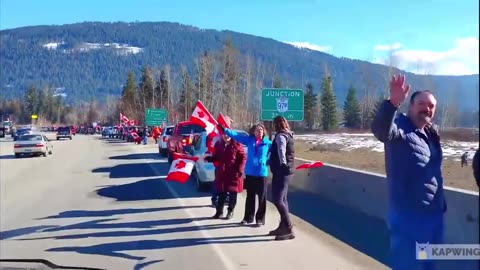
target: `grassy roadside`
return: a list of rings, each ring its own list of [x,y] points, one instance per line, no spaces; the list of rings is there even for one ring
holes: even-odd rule
[[[348,151],[341,151],[339,145],[330,145],[316,146],[297,140],[295,144],[296,157],[333,164],[341,166],[384,174],[385,174],[385,166],[384,155],[383,153],[373,152],[367,149],[359,149]],[[458,188],[475,191],[479,191],[474,179],[471,166],[462,168],[459,161],[454,161],[450,159],[445,159],[443,165],[443,173],[445,181],[445,185]]]

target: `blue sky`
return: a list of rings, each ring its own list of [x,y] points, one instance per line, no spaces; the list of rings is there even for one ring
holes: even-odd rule
[[[0,0],[0,30],[25,26],[73,23],[87,21],[172,21],[196,26],[202,28],[225,29],[272,38],[284,42],[302,42],[303,45],[335,55],[381,63],[386,61],[400,67],[417,73],[452,74],[478,73],[479,4],[477,0],[460,0],[456,1],[438,0],[404,0],[396,2],[376,0],[351,1],[289,0],[248,0],[226,1],[201,0],[196,1],[174,0],[167,1],[143,0],[130,1],[124,0]],[[385,50],[389,47],[396,49],[390,52],[391,58]]]

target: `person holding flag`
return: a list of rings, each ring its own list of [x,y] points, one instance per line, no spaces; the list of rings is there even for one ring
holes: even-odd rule
[[[211,156],[204,157],[206,162],[218,162],[215,172],[215,179],[214,184],[219,196],[215,214],[213,218],[218,219],[222,217],[224,208],[225,201],[228,195],[228,210],[226,219],[232,219],[234,214],[234,209],[236,205],[238,193],[243,191],[243,176],[246,160],[246,154],[242,145],[223,133],[222,137],[223,141],[218,141],[215,145],[215,150]]]
[[[245,213],[241,224],[246,225],[254,222],[254,216],[258,227],[265,225],[265,221],[267,196],[267,187],[268,167],[267,165],[268,157],[272,143],[268,138],[265,126],[261,124],[257,124],[250,129],[249,135],[240,134],[223,125],[220,123],[217,127],[220,133],[225,133],[226,135],[243,144],[247,147],[247,158],[245,172],[246,176],[245,183],[245,188],[247,191],[247,195],[245,205]],[[258,208],[255,214],[255,205],[256,197],[258,197]]]

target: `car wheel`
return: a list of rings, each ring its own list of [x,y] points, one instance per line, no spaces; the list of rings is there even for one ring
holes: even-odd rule
[[[43,153],[42,154],[43,157],[47,157],[47,151]]]
[[[59,136],[58,138],[57,136],[57,140],[60,140]]]
[[[70,140],[72,140],[72,137],[69,137]]]
[[[20,154],[16,153],[15,156],[15,158],[20,158],[22,156]]]

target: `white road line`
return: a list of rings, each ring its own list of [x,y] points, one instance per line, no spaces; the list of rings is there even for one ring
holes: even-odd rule
[[[203,226],[198,223],[198,221],[194,221],[195,217],[191,212],[190,209],[185,206],[187,206],[183,198],[181,198],[175,190],[171,187],[167,181],[164,181],[164,183],[168,189],[171,194],[176,198],[177,198],[181,206],[185,207],[184,209],[188,215],[192,219],[195,226],[199,227],[199,232],[207,239],[212,238],[206,230],[202,230]],[[223,263],[226,270],[233,270],[237,269],[234,264],[230,259],[217,244],[210,244],[219,257]],[[165,176],[161,175],[157,169],[152,161],[146,161],[158,176],[163,177],[167,177]]]

